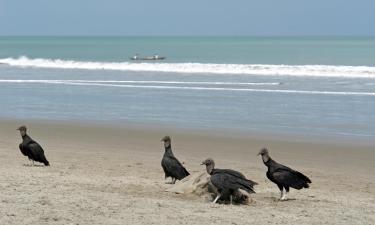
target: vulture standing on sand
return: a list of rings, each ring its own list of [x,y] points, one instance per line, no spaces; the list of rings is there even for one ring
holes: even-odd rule
[[[165,136],[161,141],[164,142],[165,152],[162,159],[161,164],[162,167],[165,173],[165,178],[170,177],[172,178],[172,184],[174,184],[176,180],[176,179],[180,180],[190,175],[189,173],[178,160],[173,154],[171,146],[171,139],[169,136]]]
[[[309,184],[312,181],[308,177],[301,173],[283,165],[276,162],[270,157],[267,149],[263,147],[258,154],[262,156],[263,163],[269,168],[266,174],[267,178],[276,184],[280,190],[280,200],[286,200],[289,189],[291,187],[296,189],[309,188]],[[285,189],[286,193],[282,190]]]
[[[19,130],[22,137],[23,142],[19,144],[19,148],[21,152],[24,156],[27,156],[30,161],[34,164],[34,161],[41,162],[39,163],[44,163],[45,167],[50,165],[44,154],[44,151],[41,146],[26,134],[27,129],[26,126],[22,126],[17,129],[18,130]]]
[[[210,180],[211,184],[213,185],[216,190],[217,195],[213,202],[213,203],[217,203],[218,199],[227,200],[229,199],[231,204],[234,196],[239,192],[244,191],[249,194],[251,193],[255,193],[254,189],[254,185],[257,185],[257,183],[253,181],[249,180],[241,173],[233,170],[227,169],[215,169],[215,164],[213,159],[209,158],[203,161],[201,165],[206,165],[207,173],[211,175]]]

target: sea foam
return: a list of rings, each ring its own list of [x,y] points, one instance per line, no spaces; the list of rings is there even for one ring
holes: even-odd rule
[[[365,66],[348,66],[326,65],[278,65],[256,64],[223,64],[201,63],[160,63],[152,62],[148,63],[142,62],[98,62],[80,61],[56,59],[48,59],[38,58],[32,59],[25,56],[17,58],[6,58],[0,59],[0,63],[11,66],[64,69],[102,70],[134,71],[145,72],[162,72],[185,73],[218,74],[232,74],[255,75],[278,75],[301,76],[334,77],[365,78],[375,78],[375,67]]]

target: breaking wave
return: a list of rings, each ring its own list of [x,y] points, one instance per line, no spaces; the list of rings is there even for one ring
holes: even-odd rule
[[[24,67],[51,68],[60,69],[74,69],[97,70],[139,71],[140,72],[162,72],[185,73],[219,74],[276,75],[303,76],[330,77],[341,77],[364,78],[375,78],[375,67],[365,66],[346,66],[324,65],[277,65],[255,64],[222,64],[200,63],[159,63],[117,62],[93,62],[53,59],[48,59],[38,58],[32,59],[25,56],[17,58],[6,58],[0,59],[0,63],[11,66]]]

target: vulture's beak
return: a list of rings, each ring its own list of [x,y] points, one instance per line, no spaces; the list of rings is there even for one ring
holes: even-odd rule
[[[261,155],[260,151],[257,155],[257,156]]]
[[[206,165],[205,162],[203,162],[199,165]]]

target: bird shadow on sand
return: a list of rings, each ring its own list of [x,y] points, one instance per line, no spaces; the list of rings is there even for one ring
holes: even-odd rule
[[[298,200],[295,198],[290,198],[283,200],[278,199],[280,198],[274,197],[264,197],[264,199],[270,200],[274,202],[283,202],[294,201]]]
[[[33,165],[27,164],[23,164],[24,167],[46,167],[43,165]]]

